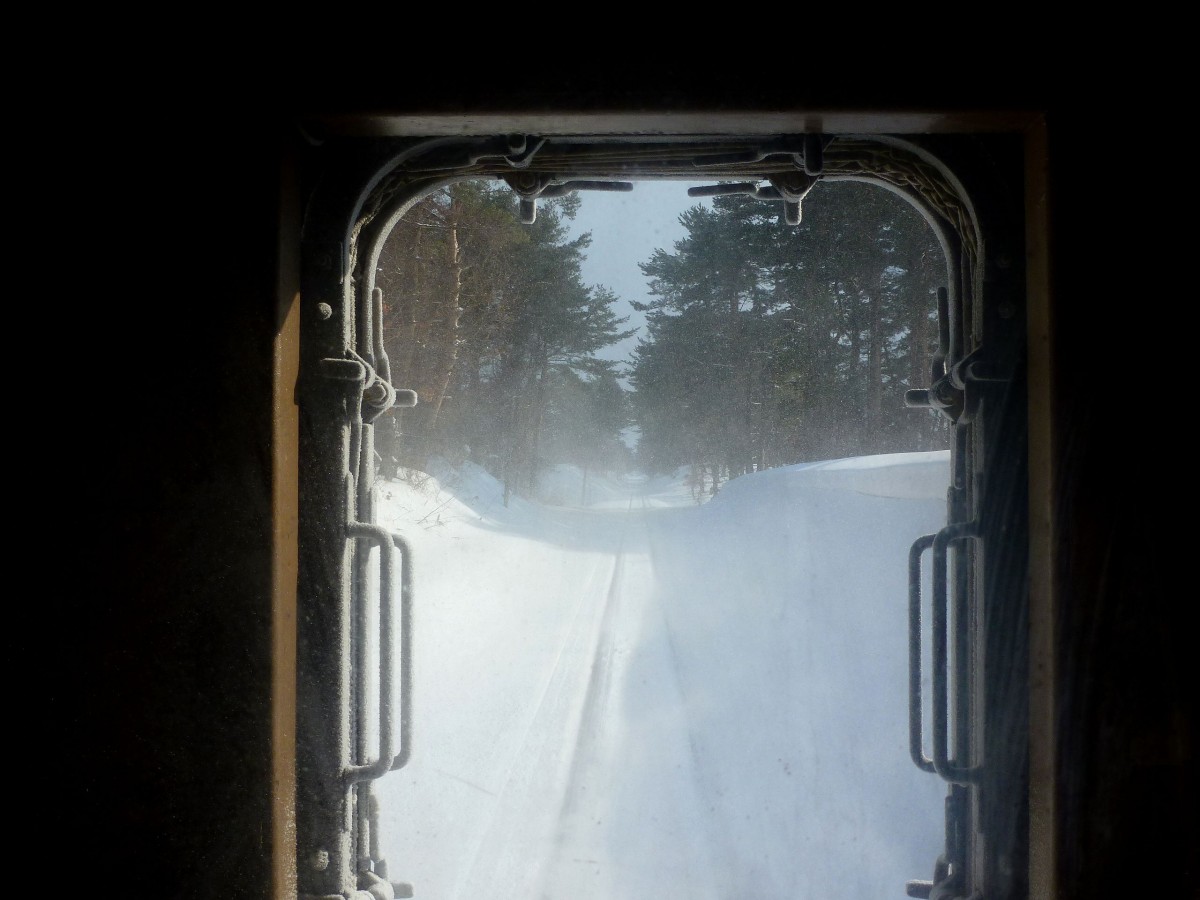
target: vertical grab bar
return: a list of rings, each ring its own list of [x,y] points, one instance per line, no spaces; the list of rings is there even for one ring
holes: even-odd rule
[[[909,731],[910,755],[915,765],[924,772],[935,773],[934,762],[923,754],[922,741],[921,654],[921,624],[920,620],[921,586],[920,579],[922,554],[934,544],[935,534],[918,537],[909,550],[908,607],[909,685]]]
[[[392,701],[392,622],[394,613],[393,576],[395,549],[392,535],[381,527],[361,522],[349,522],[346,533],[352,538],[372,541],[380,550],[380,628],[382,636],[379,649],[380,682],[379,697],[379,756],[370,762],[347,767],[343,774],[346,784],[350,785],[377,779],[391,770],[394,760],[394,743]]]
[[[978,779],[978,770],[968,766],[960,766],[950,761],[948,720],[949,712],[949,662],[947,648],[947,631],[949,602],[947,584],[947,549],[951,542],[980,536],[976,523],[959,523],[946,526],[935,535],[933,541],[932,629],[933,633],[932,647],[933,715],[933,768],[946,781],[957,784],[969,784]]]
[[[390,770],[398,770],[407,764],[411,755],[412,721],[412,654],[411,650],[413,583],[411,546],[399,535],[392,533],[391,539],[400,556],[401,567],[400,610],[400,652],[401,656],[400,669],[401,688],[400,711],[400,723],[401,733],[399,753],[393,759]]]

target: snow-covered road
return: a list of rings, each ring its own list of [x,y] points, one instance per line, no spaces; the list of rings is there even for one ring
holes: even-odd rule
[[[906,878],[925,877],[940,848],[943,786],[911,765],[907,749],[905,576],[908,546],[944,522],[946,454],[905,454],[770,471],[736,480],[701,507],[678,479],[591,480],[587,507],[551,506],[513,499],[503,507],[499,485],[470,468],[416,485],[393,481],[380,488],[381,523],[407,537],[414,549],[417,590],[414,639],[414,754],[407,767],[380,782],[383,841],[392,877],[414,883],[417,898],[542,900],[848,897],[903,897]],[[581,497],[578,485],[561,496]]]

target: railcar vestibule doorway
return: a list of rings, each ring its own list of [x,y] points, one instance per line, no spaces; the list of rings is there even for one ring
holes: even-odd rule
[[[464,456],[503,484],[505,509],[516,487],[533,490],[540,451],[557,439],[562,452],[597,450],[598,439],[570,448],[570,434],[591,433],[578,422],[555,439],[545,417],[553,409],[565,421],[579,410],[548,392],[553,355],[570,349],[542,347],[524,373],[531,381],[513,381],[513,356],[486,356],[487,341],[511,326],[521,336],[536,333],[525,311],[477,288],[515,285],[509,298],[533,296],[537,258],[506,273],[494,269],[474,287],[467,268],[454,269],[471,243],[503,239],[494,218],[490,228],[445,225],[465,204],[497,202],[479,179],[502,183],[522,225],[543,226],[558,212],[553,204],[580,191],[621,189],[631,179],[668,181],[703,170],[710,184],[696,195],[750,217],[755,203],[772,209],[776,228],[795,228],[824,188],[843,182],[900,197],[917,213],[941,254],[941,290],[928,299],[928,316],[910,318],[907,335],[922,321],[929,353],[893,377],[893,396],[941,428],[947,447],[947,488],[936,501],[943,518],[923,542],[906,538],[901,568],[919,604],[931,602],[932,628],[906,605],[907,628],[896,628],[917,674],[909,720],[913,759],[944,787],[947,836],[928,863],[928,884],[914,871],[913,892],[989,883],[1007,889],[1022,881],[1024,868],[1000,863],[984,840],[985,825],[1020,847],[1026,816],[1023,749],[1010,741],[1026,711],[1008,690],[1027,648],[1019,624],[1027,598],[1023,588],[996,578],[990,560],[1006,560],[1006,572],[1024,568],[1024,465],[1000,466],[1001,449],[1022,439],[1025,363],[1024,183],[1021,141],[1010,136],[915,138],[803,133],[794,137],[675,135],[657,142],[631,136],[486,136],[397,140],[385,162],[377,147],[340,173],[346,180],[309,210],[302,294],[300,391],[302,409],[298,858],[302,892],[314,896],[367,887],[403,874],[380,867],[380,818],[368,785],[409,760],[421,555],[382,524],[376,471],[394,465],[392,477],[418,468],[408,453],[433,447],[468,447]],[[788,269],[762,267],[740,286],[724,285],[726,304],[707,314],[696,296],[706,278],[682,271],[680,258],[650,259],[661,290],[655,340],[642,345],[643,440],[688,400],[717,409],[724,393],[741,403],[735,414],[681,415],[689,423],[729,424],[722,433],[748,439],[740,456],[724,447],[708,465],[707,496],[735,475],[767,472],[790,451],[766,438],[816,439],[785,413],[815,415],[813,378],[798,368],[824,354],[838,373],[837,348],[881,374],[888,354],[887,335],[855,345],[855,335],[876,333],[861,328],[834,335],[825,350],[784,314]],[[455,280],[422,301],[413,269],[402,273],[398,299],[383,284],[387,241],[411,226],[431,256],[451,261],[438,277]],[[573,298],[581,320],[599,325],[580,348],[620,333],[603,297],[585,288]],[[464,407],[472,389],[480,409],[513,413],[505,435],[474,431]],[[434,403],[413,405],[399,371],[425,357],[424,392]],[[864,420],[879,434],[881,377],[863,380]],[[706,382],[687,381],[684,361],[702,352],[696,372],[731,376]],[[922,578],[909,572],[931,562],[932,600],[920,601]],[[559,284],[547,309],[569,308],[572,286]],[[603,377],[557,379],[576,388],[576,401]],[[382,650],[391,641],[390,618],[400,623],[398,661]],[[660,427],[655,450],[665,460],[678,449]],[[747,246],[731,245],[727,275],[748,258]],[[708,339],[697,343],[681,325],[691,315]],[[461,430],[447,443],[435,428],[448,422]],[[585,370],[586,351],[558,372]],[[801,461],[829,461],[840,454],[814,451]],[[921,659],[933,675],[921,698]],[[705,460],[695,460],[693,481],[706,477]],[[411,250],[399,256],[414,264],[426,258]],[[408,310],[389,320],[388,303]],[[394,718],[388,694],[402,698]]]

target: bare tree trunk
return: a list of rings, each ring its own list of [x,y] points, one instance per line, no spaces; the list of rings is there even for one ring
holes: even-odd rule
[[[847,394],[848,401],[844,412],[839,412],[835,421],[834,433],[836,437],[833,455],[840,456],[849,456],[857,434],[863,430],[864,412],[861,406],[856,409],[857,403],[865,402],[865,398],[853,391],[856,380],[863,374],[862,355],[862,332],[859,324],[858,295],[856,286],[849,310],[847,332],[850,344],[847,365],[847,387],[852,391]],[[853,435],[846,434],[852,427]]]
[[[444,304],[444,320],[446,324],[444,340],[443,362],[440,380],[431,399],[427,422],[427,427],[430,433],[435,429],[458,356],[458,332],[461,313],[461,298],[463,265],[461,248],[459,243],[457,225],[451,222],[448,233],[449,287]]]
[[[398,383],[409,385],[414,383],[414,364],[416,357],[417,329],[418,323],[417,308],[418,298],[412,290],[416,280],[415,273],[410,273],[408,289],[403,291],[397,305],[397,310],[403,323],[400,335],[399,358],[394,361],[394,379],[399,376]],[[423,232],[418,230],[414,238],[413,256],[419,258]]]
[[[503,479],[503,505],[508,508],[514,480],[519,474],[516,460],[518,455],[518,436],[521,431],[520,424],[521,406],[520,401],[523,393],[519,388],[516,376],[510,372],[504,380],[510,385],[509,413],[503,440],[503,457],[501,463]]]
[[[882,417],[883,375],[882,371],[883,351],[883,330],[881,320],[881,303],[877,293],[871,293],[868,303],[868,360],[866,411],[867,439],[873,447],[878,439]]]
[[[528,482],[528,490],[532,493],[536,486],[536,479],[539,463],[540,438],[543,429],[547,389],[546,385],[548,374],[548,361],[543,360],[539,370],[533,409],[533,423],[529,459]]]

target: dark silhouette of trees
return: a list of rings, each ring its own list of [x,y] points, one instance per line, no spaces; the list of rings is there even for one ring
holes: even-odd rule
[[[641,433],[637,464],[654,474],[690,465],[697,489],[711,495],[726,479],[765,467],[855,455],[946,448],[949,433],[936,413],[903,406],[906,389],[927,386],[930,359],[936,348],[936,291],[946,267],[932,230],[906,201],[871,184],[822,182],[807,195],[800,225],[786,225],[780,205],[737,194],[720,196],[681,215],[687,234],[671,251],[655,249],[642,265],[652,300],[634,304],[648,319],[627,371],[631,393],[622,387],[618,366],[597,354],[633,333],[615,311],[619,299],[606,287],[583,285],[580,266],[592,240],[588,233],[570,240],[567,224],[581,202],[573,195],[542,203],[534,223],[520,223],[516,199],[505,186],[485,181],[456,182],[419,200],[391,234],[376,273],[384,304],[384,335],[396,387],[416,389],[420,403],[378,422],[377,447],[389,466],[424,469],[432,456],[475,460],[504,481],[507,489],[529,492],[548,463],[571,462],[586,470],[624,468],[630,459],[620,434],[634,421]]]
[[[921,215],[901,198],[870,184],[835,182],[819,185],[807,196],[801,225],[784,224],[780,206],[739,194],[715,197],[710,207],[696,206],[680,217],[689,234],[669,253],[659,248],[643,266],[653,300],[637,307],[647,315],[647,331],[634,353],[630,377],[636,418],[642,434],[638,459],[647,470],[658,473],[689,464],[698,478],[710,477],[709,493],[723,480],[763,467],[847,456],[948,447],[948,432],[936,414],[903,406],[904,391],[927,385],[928,362],[936,347],[936,288],[945,271],[942,251]]]
[[[377,282],[384,296],[384,337],[396,386],[417,390],[419,403],[380,424],[379,452],[392,467],[424,468],[432,456],[473,459],[504,480],[507,489],[530,490],[550,448],[565,454],[574,444],[548,430],[566,427],[583,430],[581,409],[570,409],[572,401],[591,406],[602,387],[580,388],[595,381],[615,385],[613,363],[597,359],[596,352],[632,334],[612,309],[618,299],[607,289],[582,284],[580,265],[591,238],[587,234],[569,241],[565,221],[578,210],[578,197],[569,196],[541,204],[535,223],[520,223],[516,200],[506,187],[481,181],[454,183],[419,200],[394,229],[381,256]],[[608,417],[612,439],[626,423]],[[587,425],[597,447],[596,425]]]

